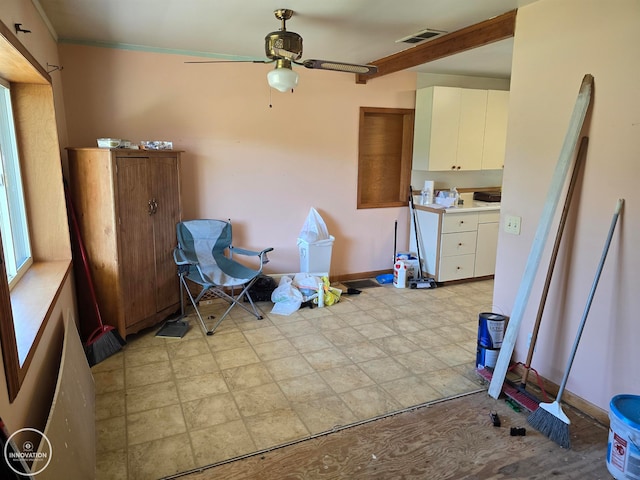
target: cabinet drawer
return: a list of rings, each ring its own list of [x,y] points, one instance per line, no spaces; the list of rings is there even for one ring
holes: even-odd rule
[[[499,223],[500,219],[500,212],[499,210],[497,211],[492,211],[478,212],[478,223],[482,224],[483,223]]]
[[[477,233],[476,231],[467,232],[444,234],[442,235],[441,244],[441,256],[443,257],[447,256],[471,254],[475,254],[476,249]]]
[[[474,277],[474,272],[475,254],[469,254],[467,255],[460,255],[441,258],[439,277],[439,281],[447,281]]]
[[[452,214],[443,214],[442,233],[453,233],[458,232],[473,231],[477,230],[478,220],[478,213],[456,213]]]

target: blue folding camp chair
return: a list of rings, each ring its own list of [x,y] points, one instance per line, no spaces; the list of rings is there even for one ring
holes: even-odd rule
[[[208,336],[212,334],[236,304],[259,319],[263,317],[249,294],[249,289],[261,273],[264,265],[268,262],[267,253],[274,249],[269,247],[261,251],[252,251],[232,246],[232,230],[230,221],[207,219],[198,219],[177,223],[177,235],[178,245],[174,252],[174,258],[180,279],[181,297],[181,314],[185,316],[185,306],[184,297],[185,291],[195,310],[203,329]],[[226,300],[230,305],[210,331],[207,327],[198,308],[201,298],[208,293]],[[258,267],[252,268],[235,260],[237,255],[258,257],[256,261]],[[194,297],[189,288],[187,280],[202,287],[201,291]],[[251,308],[243,304],[245,297]],[[235,289],[240,289],[240,293],[235,295]]]

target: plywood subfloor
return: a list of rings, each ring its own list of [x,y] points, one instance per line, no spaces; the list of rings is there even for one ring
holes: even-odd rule
[[[485,392],[480,392],[371,422],[268,452],[180,477],[183,480],[225,479],[230,480],[259,478],[263,480],[302,479],[525,479],[611,479],[606,467],[607,428],[569,407],[562,407],[572,421],[570,428],[572,449],[563,449],[528,425],[526,413],[515,412],[502,400],[495,400]],[[526,427],[526,436],[510,436],[510,427]],[[489,414],[496,410],[501,420],[501,427],[493,427]]]

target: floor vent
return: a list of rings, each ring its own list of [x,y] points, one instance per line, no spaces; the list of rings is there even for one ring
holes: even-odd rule
[[[446,31],[442,31],[431,29],[425,29],[421,31],[395,41],[397,43],[402,43],[415,44],[447,33]]]

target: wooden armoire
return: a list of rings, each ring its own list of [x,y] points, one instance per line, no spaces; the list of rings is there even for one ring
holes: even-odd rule
[[[122,338],[158,323],[179,308],[179,283],[173,253],[176,243],[176,225],[181,219],[180,184],[180,151],[90,148],[68,148],[69,195],[75,208],[81,236],[86,252],[102,321],[117,328]]]

